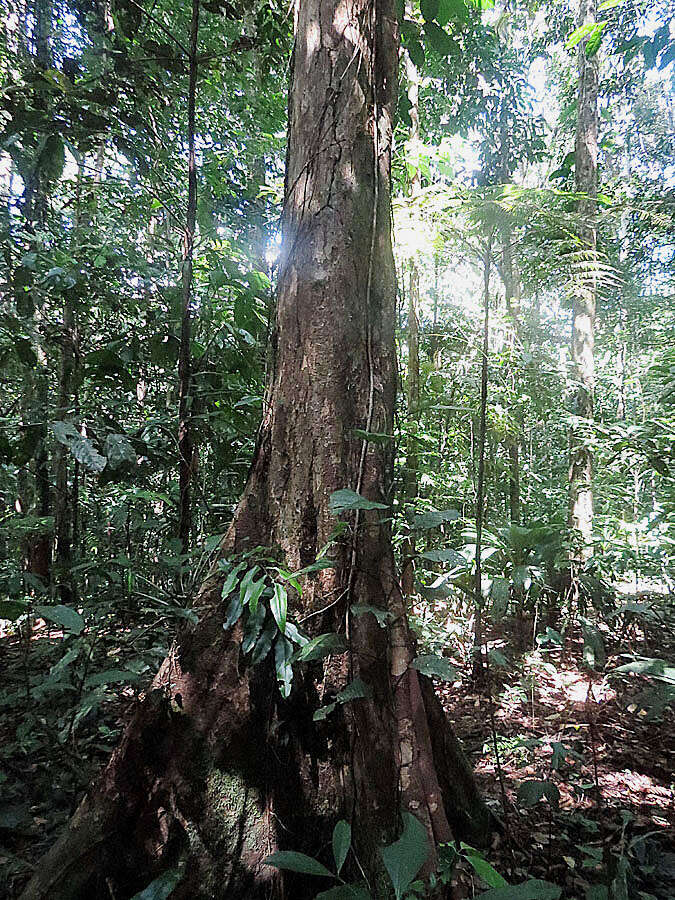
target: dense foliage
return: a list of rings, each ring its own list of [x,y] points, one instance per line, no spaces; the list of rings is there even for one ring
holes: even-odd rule
[[[5,268],[0,291],[0,641],[9,648],[2,665],[0,775],[0,891],[17,892],[36,857],[115,743],[122,706],[146,684],[182,621],[195,619],[191,604],[231,518],[253,457],[274,350],[273,307],[286,137],[286,95],[294,16],[285,3],[203,0],[196,58],[189,59],[190,8],[173,0],[139,4],[133,0],[4,0],[0,55],[0,238]],[[593,27],[577,29],[577,4],[514,0],[423,0],[399,5],[403,57],[394,162],[394,238],[399,284],[399,404],[395,434],[361,434],[365,441],[392,441],[396,450],[395,493],[389,500],[401,570],[413,565],[410,605],[420,641],[420,670],[451,684],[486,662],[489,691],[517,690],[507,679],[516,672],[527,703],[539,670],[563,662],[562,645],[578,640],[586,671],[601,672],[612,653],[635,719],[668,717],[675,686],[666,633],[672,627],[675,560],[675,21],[668,0],[605,0]],[[599,150],[595,249],[585,243],[575,162],[579,49],[598,63]],[[625,843],[613,834],[586,883],[567,887],[566,896],[666,898],[668,889],[642,845]],[[573,298],[591,288],[596,298],[594,417],[580,417],[573,401],[579,386],[569,351]],[[593,459],[593,546],[574,575],[576,537],[569,526],[569,446],[578,429]],[[183,285],[188,199],[188,83],[190,61],[196,65],[196,230],[189,307],[192,331],[185,346]],[[182,349],[192,362],[186,405],[193,444],[190,542],[185,549],[179,536],[179,359]],[[500,898],[505,885],[475,850],[456,847],[438,878],[448,880],[459,854]],[[405,877],[390,857],[395,896],[417,896],[413,817],[400,837],[412,845]],[[548,778],[523,783],[522,806],[559,805]],[[335,879],[349,851],[350,836],[336,832]],[[525,897],[559,896],[535,880]],[[278,681],[290,691],[290,656]],[[481,405],[481,365],[486,364],[486,404]],[[499,752],[495,723],[486,755]]]

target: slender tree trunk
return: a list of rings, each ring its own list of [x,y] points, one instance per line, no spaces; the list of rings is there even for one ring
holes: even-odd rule
[[[166,868],[181,865],[181,880],[171,898],[229,898],[310,897],[327,883],[299,875],[282,876],[261,862],[276,847],[322,853],[337,817],[351,820],[357,857],[375,898],[387,896],[378,845],[393,834],[402,805],[426,825],[432,848],[455,835],[479,840],[490,820],[430,685],[409,664],[414,653],[395,572],[388,517],[376,509],[351,513],[351,537],[330,547],[335,566],[304,579],[303,593],[289,597],[289,616],[313,634],[335,631],[345,634],[349,650],[295,669],[290,698],[280,699],[268,660],[251,667],[241,648],[242,625],[223,630],[227,601],[221,600],[222,578],[216,569],[203,585],[194,607],[201,620],[181,633],[103,774],[25,890],[23,899],[108,896],[126,900]],[[397,90],[397,24],[392,0],[354,0],[349,7],[338,0],[300,0],[289,105],[289,134],[278,295],[275,370],[250,476],[222,550],[227,554],[262,545],[277,551],[288,570],[310,564],[335,531],[330,494],[348,487],[373,500],[388,503],[392,481],[392,449],[354,437],[354,429],[392,433],[395,392],[395,284],[390,232],[390,166],[392,122]],[[339,706],[323,721],[313,721],[313,712],[357,677],[368,685],[370,695]],[[381,629],[372,614],[354,615],[352,601],[391,612],[391,627]]]
[[[419,353],[419,270],[414,256],[410,261],[410,271],[408,297],[408,363],[407,392],[408,438],[404,492],[405,500],[409,503],[414,502],[418,492],[418,414],[420,390]],[[409,141],[417,147],[420,139],[419,128],[419,74],[415,65],[406,53],[405,61],[406,65],[407,91],[410,107],[409,111],[411,123]],[[403,564],[402,577],[403,593],[409,598],[414,592],[414,569],[415,543],[414,532],[405,539],[402,551]],[[416,166],[410,180],[410,197],[418,197],[421,187],[420,167]]]
[[[49,464],[47,421],[48,415],[48,362],[40,339],[43,319],[43,301],[39,290],[33,281],[28,291],[22,290],[18,305],[27,307],[27,315],[32,318],[33,330],[36,337],[36,363],[26,374],[22,395],[22,418],[33,448],[26,478],[22,478],[20,506],[45,520],[51,513],[51,476]],[[46,222],[47,200],[40,167],[36,165],[24,179],[23,213],[27,232],[31,233]],[[48,69],[51,61],[50,38],[52,9],[50,0],[35,0],[32,9],[32,37],[33,53],[37,66],[42,69]],[[25,551],[25,570],[47,586],[51,577],[52,538],[47,528],[36,531],[27,541]]]
[[[54,505],[58,588],[62,602],[67,604],[74,599],[72,573],[72,550],[77,530],[76,526],[77,518],[76,505],[78,501],[77,483],[78,471],[74,466],[72,491],[69,485],[69,452],[66,446],[58,444],[55,455],[55,498]],[[58,421],[74,421],[76,370],[79,347],[77,320],[74,298],[70,292],[65,292],[63,300],[58,399],[55,415]],[[75,203],[74,240],[78,242],[81,222],[81,198],[83,174],[83,165],[78,166]]]
[[[482,650],[484,638],[482,613],[483,607],[482,580],[482,534],[485,511],[485,461],[486,421],[488,390],[489,319],[489,297],[492,250],[492,233],[490,233],[487,240],[484,259],[484,306],[481,375],[481,390],[479,414],[477,483],[476,500],[476,531],[474,595],[475,611],[473,678],[481,681],[484,673]]]
[[[178,367],[179,371],[179,417],[178,440],[179,464],[179,536],[184,554],[189,548],[192,519],[191,500],[191,486],[196,457],[192,424],[192,360],[191,356],[193,263],[197,200],[197,179],[195,149],[195,117],[197,78],[197,54],[200,4],[198,0],[192,0],[189,71],[188,104],[188,200],[183,249],[182,282],[182,307],[181,330]]]
[[[593,502],[592,480],[593,462],[588,433],[593,421],[594,369],[594,333],[596,306],[596,280],[592,272],[577,288],[574,295],[571,353],[576,393],[574,423],[570,435],[569,490],[569,524],[577,536],[578,546],[573,555],[573,575],[579,564],[592,554]],[[598,131],[598,64],[596,55],[586,56],[586,39],[579,44],[578,62],[579,84],[577,130],[575,155],[576,189],[582,196],[579,202],[580,232],[581,244],[594,270],[597,238],[596,218]],[[596,0],[581,0],[579,22],[581,26],[596,21]]]

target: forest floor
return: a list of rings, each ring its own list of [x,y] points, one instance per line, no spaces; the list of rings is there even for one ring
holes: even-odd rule
[[[439,687],[456,729],[470,755],[484,796],[505,827],[484,856],[513,884],[534,876],[563,886],[565,898],[601,900],[608,897],[600,885],[614,882],[613,899],[671,900],[675,895],[675,709],[654,707],[653,690],[644,676],[613,677],[591,672],[584,665],[581,638],[569,640],[564,654],[559,648],[511,654],[508,667],[491,666],[492,691],[463,682]],[[108,758],[136,692],[163,653],[152,641],[148,628],[98,634],[94,653],[87,641],[64,643],[63,634],[42,624],[34,629],[29,646],[10,633],[0,637],[0,897],[16,897],[39,859],[73,811],[84,790]],[[625,661],[619,654],[631,651],[643,656],[675,657],[675,635],[660,633],[645,647],[644,636],[628,634],[607,654],[606,673]],[[490,646],[507,654],[515,642],[503,630],[489,635]]]
[[[566,651],[524,653],[516,666],[491,670],[492,690],[443,685],[441,692],[457,732],[471,756],[482,793],[505,827],[485,856],[512,883],[531,877],[549,880],[564,888],[564,898],[675,899],[675,711],[672,706],[661,709],[648,679],[635,675],[619,678],[592,672],[583,663],[581,636],[568,640]],[[675,635],[661,634],[658,649],[625,639],[608,654],[605,673],[626,662],[625,653],[631,650],[642,656],[672,658]],[[490,634],[489,647],[504,645],[503,634]],[[613,891],[607,895],[600,886],[613,884]]]

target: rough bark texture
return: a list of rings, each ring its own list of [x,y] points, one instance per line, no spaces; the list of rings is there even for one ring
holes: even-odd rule
[[[588,430],[593,420],[594,372],[594,332],[596,305],[596,289],[595,278],[591,272],[576,289],[574,299],[571,351],[576,393],[574,414],[575,422],[570,435],[569,490],[569,525],[578,534],[580,546],[576,556],[582,560],[592,553],[593,502],[592,482],[593,462],[591,450],[588,445]],[[581,243],[591,267],[595,265],[598,132],[598,68],[597,55],[586,56],[586,39],[579,44],[578,62],[579,82],[578,112],[575,157],[576,189],[583,196],[579,202],[580,232]],[[596,19],[596,0],[581,0],[579,25],[592,24]]]
[[[297,669],[289,700],[279,698],[270,662],[251,667],[242,657],[240,625],[225,633],[220,579],[214,571],[195,602],[201,622],[181,633],[104,773],[24,892],[24,900],[113,896],[124,900],[170,866],[183,867],[173,898],[309,898],[326,885],[301,876],[281,876],[261,861],[279,846],[325,856],[333,823],[341,817],[351,820],[358,856],[375,898],[389,896],[376,846],[394,835],[401,806],[413,810],[436,842],[454,834],[479,841],[490,820],[431,688],[408,665],[413,655],[402,597],[395,576],[389,524],[376,509],[352,518],[353,534],[330,550],[337,564],[306,579],[303,594],[293,600],[290,616],[312,633],[343,631],[350,651]],[[299,7],[289,110],[289,143],[277,314],[275,371],[250,477],[223,549],[226,554],[261,545],[274,548],[291,570],[312,562],[336,526],[328,502],[333,491],[349,487],[375,501],[390,502],[392,463],[389,447],[361,441],[353,429],[391,433],[395,393],[394,274],[389,225],[389,182],[392,117],[396,94],[396,17],[391,0],[302,0]],[[369,684],[373,695],[338,707],[325,722],[313,722],[312,713],[356,677]],[[392,611],[392,626],[380,629],[373,615],[350,615],[350,601]]]

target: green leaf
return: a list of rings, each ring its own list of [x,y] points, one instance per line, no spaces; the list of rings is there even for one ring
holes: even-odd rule
[[[246,563],[240,563],[228,573],[224,582],[221,595],[223,599],[227,598],[237,585],[239,580],[239,576],[242,570],[246,567]]]
[[[460,679],[460,674],[456,667],[443,657],[431,654],[416,657],[409,665],[428,677],[433,676],[447,682],[454,682]]]
[[[282,635],[278,635],[275,645],[275,668],[281,694],[285,699],[289,697],[291,691],[293,676],[292,664],[293,648],[291,642]]]
[[[347,642],[343,635],[335,633],[326,633],[317,636],[304,645],[296,654],[296,659],[300,661],[307,662],[322,659],[330,655],[342,653],[346,651],[347,647]]]
[[[317,894],[315,900],[371,900],[371,896],[364,883],[357,883],[355,884],[348,884],[338,885],[324,892]]]
[[[302,647],[306,645],[309,641],[307,637],[300,633],[297,627],[294,623],[287,621],[286,623],[285,634],[288,639]]]
[[[426,830],[422,824],[409,812],[405,812],[403,816],[404,828],[402,835],[396,842],[380,850],[383,862],[392,882],[395,894],[396,900],[400,900],[426,861],[429,855],[429,848]]]
[[[82,436],[71,423],[56,420],[51,426],[57,441],[67,447],[71,453],[83,466],[96,474],[100,474],[106,466],[107,458],[98,453],[89,439]]]
[[[393,620],[393,614],[388,610],[381,609],[375,606],[354,604],[350,607],[351,613],[357,617],[368,614],[372,614],[380,627],[385,627],[389,622]]]
[[[412,525],[416,529],[425,530],[435,528],[445,523],[456,521],[460,519],[460,513],[455,509],[450,508],[445,510],[432,510],[422,513],[413,515]]]
[[[137,681],[139,677],[136,673],[126,670],[112,669],[92,675],[85,680],[85,688],[88,689],[106,684],[117,683],[127,683]]]
[[[230,629],[239,619],[243,611],[243,604],[240,595],[236,594],[232,599],[227,609],[225,622],[223,624],[223,629],[226,631]]]
[[[425,21],[433,21],[439,13],[439,0],[420,0],[420,7],[422,15]]]
[[[264,577],[247,586],[244,599],[244,605],[248,605],[252,614],[255,614],[258,606],[259,599],[266,586],[266,581]]]
[[[326,719],[333,711],[336,707],[338,705],[334,702],[321,707],[316,710],[313,715],[313,721],[322,721]]]
[[[278,583],[274,583],[274,592],[270,604],[273,615],[282,634],[284,633],[286,628],[287,608],[287,592],[286,587]]]
[[[248,617],[245,624],[242,642],[242,651],[245,655],[250,652],[256,644],[263,626],[266,615],[266,610],[263,605],[259,604],[255,610]]]
[[[483,900],[558,900],[563,892],[561,888],[549,882],[537,879],[532,879],[518,885],[497,888],[478,895]]]
[[[337,702],[343,704],[358,699],[368,698],[372,696],[372,688],[359,678],[356,678],[338,693],[336,698]]]
[[[330,509],[333,514],[338,514],[346,511],[359,510],[388,509],[388,505],[371,501],[356,492],[349,489],[342,489],[332,493],[329,502]]]
[[[585,624],[581,626],[584,640],[583,651],[583,657],[584,661],[588,667],[595,670],[604,668],[606,660],[606,656],[603,639],[601,634],[595,627]]]
[[[263,864],[303,874],[326,877],[335,877],[333,873],[317,860],[303,853],[292,851],[279,851],[270,855],[263,860]]]
[[[135,895],[131,900],[166,900],[174,890],[182,877],[180,869],[174,868],[167,871],[154,880],[143,890]]]
[[[362,440],[378,444],[385,444],[393,440],[393,435],[385,433],[375,432],[370,432],[360,429],[354,429],[354,435]]]
[[[324,557],[320,557],[307,566],[291,574],[288,578],[296,578],[300,576],[327,569],[333,569],[337,566],[337,562],[331,559]]]
[[[458,45],[442,27],[434,22],[425,22],[424,29],[428,42],[437,53],[442,56],[447,56],[454,53],[458,53]]]
[[[345,861],[348,852],[351,845],[351,826],[346,820],[339,820],[335,826],[332,837],[332,847],[336,868],[336,872],[339,874]]]
[[[651,676],[668,683],[675,684],[675,667],[668,665],[666,661],[656,658],[641,658],[620,666],[613,670],[612,674],[621,673],[619,674],[630,673]]]
[[[80,614],[75,610],[65,605],[56,605],[52,606],[35,606],[35,612],[36,614],[57,624],[74,634],[80,634],[85,626],[84,620]]]
[[[476,872],[485,883],[494,888],[501,888],[509,885],[504,877],[494,869],[494,867],[485,859],[481,853],[474,848],[462,843],[460,846],[466,858]]]
[[[495,576],[492,580],[490,587],[490,594],[492,601],[492,606],[490,612],[492,617],[495,621],[499,621],[507,611],[509,598],[508,581],[504,578],[500,576]]]
[[[526,808],[534,807],[542,798],[546,798],[553,808],[557,808],[559,805],[560,795],[558,789],[553,783],[549,781],[529,780],[522,783],[518,790],[517,798],[520,805]]]
[[[422,69],[425,64],[425,53],[423,45],[418,40],[414,40],[407,43],[406,46],[407,51],[412,62],[416,67],[418,69]]]
[[[4,600],[0,602],[0,619],[15,621],[29,610],[30,605],[27,601],[17,600]]]
[[[137,456],[131,444],[125,435],[119,434],[110,434],[106,436],[104,444],[104,453],[107,459],[107,465],[110,469],[115,470],[121,468],[126,465],[131,465],[135,466],[137,463]]]
[[[251,665],[254,666],[261,662],[267,656],[271,649],[274,637],[278,633],[276,625],[271,625],[265,629],[256,644],[251,660]]]
[[[435,20],[441,25],[446,25],[452,18],[456,21],[466,21],[468,17],[467,7],[464,0],[439,0],[439,10]]]
[[[421,558],[434,563],[450,563],[453,568],[458,567],[467,568],[468,564],[465,558],[457,551],[450,548],[434,550],[427,551],[421,554]]]

